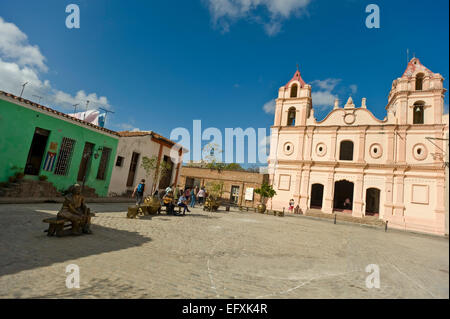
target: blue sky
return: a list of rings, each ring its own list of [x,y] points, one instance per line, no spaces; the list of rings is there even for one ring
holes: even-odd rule
[[[271,128],[273,115],[264,111],[263,106],[277,97],[278,88],[290,80],[298,62],[303,79],[312,85],[316,96],[316,116],[321,119],[333,106],[327,102],[337,96],[343,105],[351,93],[357,107],[365,96],[368,107],[378,119],[384,117],[388,94],[393,80],[401,76],[406,67],[406,48],[432,71],[441,73],[446,78],[444,85],[448,89],[449,55],[449,1],[386,1],[256,0],[128,1],[46,0],[40,1],[0,0],[0,62],[0,89],[19,95],[22,81],[30,80],[23,96],[35,100],[42,96],[42,104],[70,113],[75,100],[82,104],[89,98],[92,107],[106,106],[116,113],[108,116],[107,127],[117,130],[153,130],[168,137],[174,127],[192,128],[192,120],[201,118],[203,127]],[[79,5],[81,16],[81,29],[67,29],[65,6],[71,3]],[[365,27],[366,5],[376,3],[380,9],[381,25],[379,29],[369,29]],[[7,35],[13,38],[5,44]],[[243,3],[254,4],[248,8]],[[445,100],[448,110],[448,95]]]

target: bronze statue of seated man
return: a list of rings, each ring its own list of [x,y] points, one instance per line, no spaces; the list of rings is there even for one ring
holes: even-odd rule
[[[58,212],[57,217],[65,218],[71,221],[72,225],[71,232],[75,235],[79,235],[83,233],[88,234],[92,234],[92,231],[90,230],[91,218],[90,209],[86,206],[84,202],[84,198],[81,194],[81,187],[79,184],[75,184],[69,188],[68,193],[65,197],[61,210]]]

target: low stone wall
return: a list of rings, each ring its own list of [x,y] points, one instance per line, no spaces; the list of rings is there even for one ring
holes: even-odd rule
[[[47,181],[21,180],[14,183],[10,183],[0,188],[0,197],[4,197],[11,198],[11,197],[18,198],[30,198],[53,197],[62,197],[61,193],[53,186],[53,184]]]

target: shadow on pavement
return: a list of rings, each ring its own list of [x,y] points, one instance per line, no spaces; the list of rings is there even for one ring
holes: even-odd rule
[[[0,214],[0,226],[2,230],[0,234],[0,276],[17,273],[25,270],[48,266],[52,264],[94,255],[140,246],[151,241],[151,238],[140,235],[139,233],[105,227],[95,224],[91,226],[93,234],[91,235],[56,237],[48,237],[44,231],[49,226],[41,220],[55,215],[38,211],[32,208],[17,211],[12,207],[10,212]]]

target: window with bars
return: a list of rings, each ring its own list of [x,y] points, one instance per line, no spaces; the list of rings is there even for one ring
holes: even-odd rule
[[[76,142],[74,139],[63,137],[60,149],[55,168],[54,174],[57,175],[67,176],[69,169],[72,156],[74,147]]]
[[[101,180],[105,180],[106,175],[106,171],[109,159],[111,153],[111,149],[106,147],[103,147],[102,153],[98,170],[97,175],[97,179]]]

